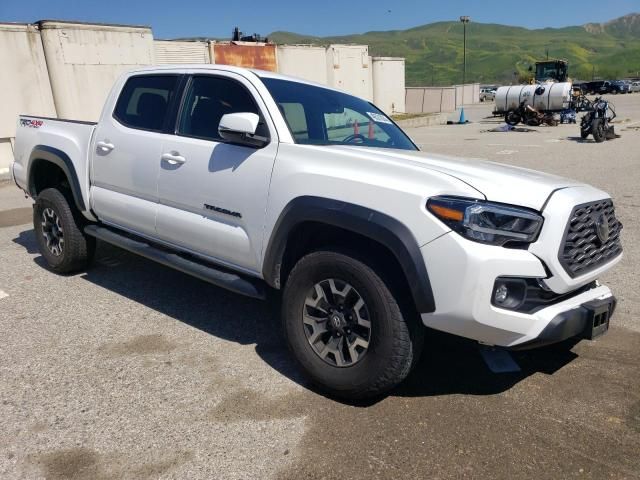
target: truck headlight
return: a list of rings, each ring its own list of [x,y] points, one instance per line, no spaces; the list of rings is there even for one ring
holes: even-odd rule
[[[543,222],[542,216],[532,210],[495,203],[459,197],[437,196],[429,199],[427,203],[427,209],[434,215],[453,230],[471,240],[487,244],[503,246],[509,243],[514,244],[529,244],[536,240]]]

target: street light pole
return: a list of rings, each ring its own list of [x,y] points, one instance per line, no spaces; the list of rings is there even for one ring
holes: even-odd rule
[[[460,20],[463,24],[463,80],[462,85],[463,83],[463,88],[462,93],[463,91],[462,105],[464,105],[464,98],[466,79],[466,27],[470,20],[470,16],[460,16]]]

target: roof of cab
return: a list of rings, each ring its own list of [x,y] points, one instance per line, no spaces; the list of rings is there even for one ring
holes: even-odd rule
[[[323,84],[322,84],[297,77],[285,75],[274,72],[256,69],[219,64],[178,64],[174,65],[158,65],[142,67],[133,69],[127,72],[130,74],[138,74],[147,72],[151,73],[153,72],[164,71],[182,73],[188,71],[198,70],[207,71],[224,71],[233,72],[247,77],[247,73],[251,73],[260,78],[270,78],[290,81],[303,84],[324,88],[342,93],[347,93]]]

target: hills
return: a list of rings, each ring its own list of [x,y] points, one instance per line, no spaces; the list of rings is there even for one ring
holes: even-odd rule
[[[467,24],[467,80],[485,83],[508,83],[524,80],[530,75],[529,68],[536,61],[551,58],[568,59],[570,76],[575,79],[588,80],[592,78],[618,78],[630,76],[640,76],[640,13],[633,13],[605,23],[559,28],[530,29],[496,24],[471,23]],[[445,85],[462,82],[463,28],[461,22],[437,22],[405,30],[367,32],[362,34],[327,37],[317,37],[288,32],[274,32],[268,36],[273,42],[290,44],[303,43],[327,44],[334,43],[356,43],[369,45],[371,55],[406,57],[407,86]]]

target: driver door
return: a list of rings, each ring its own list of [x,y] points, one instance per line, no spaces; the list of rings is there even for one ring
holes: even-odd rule
[[[176,127],[176,134],[165,139],[163,143],[158,183],[159,202],[156,225],[160,239],[222,264],[258,273],[267,200],[271,173],[277,152],[277,140],[276,131],[254,87],[242,76],[229,72],[218,72],[214,74],[195,74],[189,78]],[[226,143],[218,134],[218,124],[225,113],[249,112],[258,114],[261,120],[256,134],[270,138],[270,143],[261,149]]]

